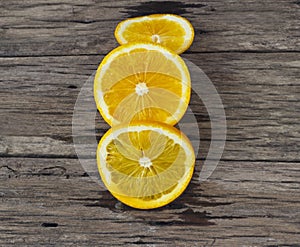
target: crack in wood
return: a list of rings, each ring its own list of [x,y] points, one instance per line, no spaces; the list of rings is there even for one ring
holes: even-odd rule
[[[7,165],[2,165],[4,166],[0,166],[0,172],[2,169],[3,172],[4,170],[4,175],[5,175],[9,178],[15,177],[14,178],[18,177],[18,171],[14,169]],[[0,177],[1,177],[1,173],[0,173]]]
[[[49,176],[57,176],[57,175],[61,176],[65,175],[66,171],[67,171],[66,168],[65,168],[61,166],[55,166],[51,167],[48,167],[44,168],[39,171],[38,170],[38,175]]]
[[[43,227],[58,227],[58,223],[49,222],[45,222],[40,225]]]
[[[77,89],[77,86],[75,85],[69,85],[68,88],[73,89]]]

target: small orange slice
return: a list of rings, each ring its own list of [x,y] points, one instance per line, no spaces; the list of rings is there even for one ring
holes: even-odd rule
[[[168,48],[179,54],[183,52],[189,48],[193,41],[194,37],[194,30],[190,22],[186,19],[180,16],[171,14],[154,14],[150,15],[141,17],[131,18],[123,21],[118,24],[115,31],[115,36],[117,40],[121,45],[132,42],[151,42],[159,44]]]

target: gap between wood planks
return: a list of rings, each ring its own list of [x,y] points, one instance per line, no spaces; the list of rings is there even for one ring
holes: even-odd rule
[[[198,51],[200,52],[194,51],[187,51],[181,55],[190,54],[218,54],[243,53],[247,53],[256,54],[254,53],[263,54],[274,54],[295,53],[300,53],[300,50],[238,50],[230,51],[223,50],[219,51]],[[103,56],[107,55],[108,51],[107,53],[92,53],[72,54],[55,54],[35,55],[7,55],[9,56],[0,55],[0,58],[28,58],[35,57],[33,58],[46,57],[66,57],[87,56]]]
[[[30,158],[43,159],[73,159],[77,160],[78,159],[77,155],[60,155],[52,154],[54,155],[48,154],[44,155],[38,154],[25,154],[27,155],[17,154],[12,155],[6,154],[0,154],[0,158],[25,158],[32,159]],[[225,162],[245,162],[258,163],[262,162],[279,163],[277,162],[284,163],[296,163],[300,162],[300,159],[291,160],[279,159],[273,159],[275,160],[267,159],[258,159],[254,160],[248,159],[231,159],[221,158],[220,161]],[[196,161],[205,161],[206,159],[207,158],[199,157],[201,158],[196,158]],[[92,159],[92,158],[87,156],[85,159]],[[0,166],[0,168],[2,167],[4,166]]]

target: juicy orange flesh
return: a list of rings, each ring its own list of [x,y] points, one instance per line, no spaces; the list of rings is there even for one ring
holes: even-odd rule
[[[110,61],[109,66],[105,71],[101,80],[101,90],[105,91],[113,87],[116,83],[121,81],[133,75],[136,75],[137,79],[142,76],[143,73],[161,74],[172,77],[178,80],[182,80],[182,75],[180,70],[173,61],[169,60],[171,58],[167,58],[164,53],[158,50],[146,50],[141,48],[139,49],[134,49],[127,53],[123,53],[118,55]],[[158,86],[163,81],[157,81]],[[126,81],[129,83],[132,81]],[[102,67],[102,72],[104,69]]]
[[[123,133],[109,143],[106,148],[107,153],[106,160],[106,166],[110,174],[109,190],[113,193],[125,196],[136,197],[150,197],[167,191],[178,183],[188,173],[185,162],[187,158],[185,153],[181,146],[168,137],[158,132],[145,130],[146,131]],[[151,162],[150,167],[145,167],[140,164],[140,158],[147,157]]]
[[[129,122],[132,120],[157,120],[161,119],[161,121],[171,117],[182,102],[181,96],[182,92],[182,82],[175,78],[165,74],[150,72],[146,72],[144,73],[139,73],[135,75],[131,75],[114,84],[110,89],[104,91],[104,100],[108,108],[109,114],[117,120],[121,122]],[[139,96],[136,92],[136,86],[141,83],[145,84],[149,92]]]
[[[151,120],[155,121],[166,122],[172,125],[178,122],[179,115],[187,108],[190,88],[189,87],[189,78],[183,79],[181,65],[175,62],[172,54],[158,50],[147,50],[144,48],[137,48],[127,51],[124,47],[124,52],[119,54],[112,54],[113,57],[107,61],[103,61],[103,65],[101,68],[101,74],[97,77],[99,81],[99,90],[102,94],[104,100],[106,115],[110,117],[110,125],[115,125],[121,123],[127,123],[138,120]],[[136,87],[140,84],[144,84],[147,90],[144,94],[137,94]]]
[[[166,195],[170,193],[174,190],[178,183],[175,184],[175,185],[165,191],[162,192],[154,195],[139,197],[128,197],[115,194],[113,195],[117,198],[122,201],[126,201],[127,202],[135,200],[150,201],[158,200],[160,198],[164,195]]]
[[[179,49],[184,42],[185,30],[181,25],[169,20],[165,19],[154,19],[150,20],[146,20],[139,22],[135,22],[128,25],[126,29],[122,35],[128,42],[135,42],[140,41],[147,42],[158,43],[164,46],[166,46],[170,49],[175,51]],[[158,37],[160,38],[156,38],[156,34]]]

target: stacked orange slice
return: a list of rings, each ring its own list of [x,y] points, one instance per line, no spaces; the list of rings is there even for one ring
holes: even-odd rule
[[[191,85],[189,71],[181,57],[174,53],[159,45],[148,43],[129,43],[113,50],[104,58],[97,71],[95,78],[94,90],[96,103],[104,119],[111,125],[129,122],[136,120],[149,120],[162,122],[173,125],[177,123],[184,114],[187,108],[190,98]]]
[[[151,42],[159,44],[166,47],[171,50],[178,54],[182,53],[189,48],[193,41],[194,35],[194,30],[190,22],[184,18],[180,16],[171,14],[154,14],[147,16],[132,18],[125,20],[119,23],[115,31],[115,36],[117,40],[121,45],[134,42]]]
[[[133,207],[146,209],[158,207],[165,205],[177,198],[184,190],[188,184],[192,176],[195,158],[193,149],[187,137],[181,132],[172,126],[156,122],[144,121],[146,122],[135,122],[128,125],[123,124],[112,127],[102,138],[98,146],[97,155],[98,168],[103,182],[110,192],[118,199],[128,205]]]

